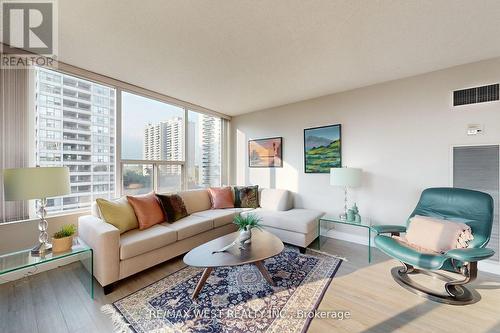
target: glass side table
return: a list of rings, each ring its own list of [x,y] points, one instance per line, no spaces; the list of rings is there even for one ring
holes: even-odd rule
[[[325,215],[319,219],[318,226],[319,230],[321,230],[321,222],[332,224],[340,224],[352,226],[357,227],[366,228],[368,232],[368,262],[371,263],[371,235],[372,231],[371,224],[371,219],[365,220],[360,221],[362,222],[349,222],[345,220],[341,220],[340,217],[331,215]],[[321,249],[321,236],[318,245]],[[331,230],[332,228],[328,229]]]
[[[31,255],[31,249],[29,249],[3,255],[0,256],[0,277],[4,275],[25,269],[53,263],[57,264],[59,262],[63,265],[78,261],[82,262],[86,269],[82,269],[88,274],[88,285],[85,287],[93,300],[94,296],[93,275],[93,250],[80,239],[76,238],[72,247],[72,249],[64,252],[56,253],[51,252],[42,257],[36,257]]]

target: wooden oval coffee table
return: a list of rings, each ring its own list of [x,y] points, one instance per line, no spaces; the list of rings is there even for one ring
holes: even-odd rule
[[[218,238],[201,245],[193,249],[186,254],[183,259],[184,263],[190,266],[205,268],[193,293],[191,298],[196,299],[213,269],[217,267],[231,266],[235,266],[247,264],[255,264],[263,276],[269,284],[274,285],[274,282],[263,264],[263,260],[280,254],[284,248],[283,242],[277,237],[266,231],[262,231],[257,229],[253,229],[251,243],[246,245],[244,249],[240,250],[237,244],[226,251],[213,253],[230,244],[239,236],[238,232],[232,233]]]

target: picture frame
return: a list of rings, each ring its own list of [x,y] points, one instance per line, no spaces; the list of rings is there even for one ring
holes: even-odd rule
[[[341,124],[336,124],[332,125],[329,125],[304,129],[304,173],[329,173],[331,168],[342,167],[342,137]]]
[[[269,137],[271,138],[254,139],[248,141],[248,164],[249,168],[278,168],[283,167],[283,137]]]

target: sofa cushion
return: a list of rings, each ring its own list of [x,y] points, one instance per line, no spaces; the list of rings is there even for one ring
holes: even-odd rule
[[[291,192],[287,190],[275,189],[263,189],[260,193],[260,207],[266,210],[279,211],[285,211],[293,208],[292,197]]]
[[[143,195],[131,196],[126,196],[129,203],[133,208],[139,224],[139,229],[143,230],[149,228],[154,225],[161,223],[165,221],[165,216],[162,208],[154,192]]]
[[[248,208],[258,208],[259,206],[258,193],[259,195],[258,185],[253,186],[235,186],[234,189],[235,207]]]
[[[217,209],[234,208],[234,202],[232,188],[230,187],[209,187],[208,191],[211,202],[211,209]]]
[[[249,212],[245,212],[241,214],[253,213],[262,219],[262,225],[275,228],[301,233],[306,234],[314,230],[318,225],[317,221],[323,214],[322,212],[306,209],[292,209],[285,211],[272,211],[259,208]]]
[[[100,214],[103,220],[119,229],[120,233],[123,233],[130,230],[138,228],[138,222],[134,210],[125,197],[112,201],[105,200],[100,198],[96,199],[97,204],[99,208]]]
[[[183,200],[187,210],[188,214],[191,214],[195,212],[211,209],[211,204],[209,196],[208,191],[204,189],[200,190],[193,190],[181,192],[177,193]]]
[[[182,219],[171,224],[164,223],[161,225],[166,225],[170,228],[177,231],[177,240],[185,239],[203,232],[208,230],[213,229],[213,219],[208,218],[194,215],[190,215]]]
[[[173,229],[161,224],[158,224],[144,230],[135,229],[122,234],[120,238],[120,259],[123,260],[148,252],[168,245],[177,241],[177,232]]]
[[[239,211],[235,209],[214,209],[210,210],[204,211],[194,213],[193,216],[198,216],[206,218],[212,219],[215,228],[228,224],[232,223],[235,216],[239,214]]]
[[[172,223],[185,217],[189,215],[183,200],[179,195],[175,194],[170,195],[156,194],[157,197],[163,209],[167,222]]]

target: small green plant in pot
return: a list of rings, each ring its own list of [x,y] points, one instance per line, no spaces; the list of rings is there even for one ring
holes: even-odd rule
[[[63,225],[60,230],[53,235],[52,242],[52,252],[61,252],[68,251],[72,246],[73,241],[73,237],[77,230],[76,226],[72,224]]]
[[[240,246],[251,243],[251,229],[256,228],[262,230],[261,221],[263,220],[255,214],[251,213],[247,213],[249,214],[239,215],[234,218],[233,223],[237,225],[240,232],[239,238]]]

